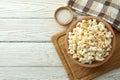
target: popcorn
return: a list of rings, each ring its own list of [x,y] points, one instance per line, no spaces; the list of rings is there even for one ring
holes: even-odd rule
[[[109,52],[105,52],[107,53],[103,56],[105,57],[109,55]]]
[[[92,23],[92,27],[93,26],[97,25],[97,23],[96,19],[93,19]]]
[[[72,55],[74,59],[78,59],[79,62],[85,64],[90,64],[95,61],[103,61],[109,54],[111,50],[112,46],[111,47],[112,39],[113,35],[112,34],[105,26],[105,24],[101,22],[97,22],[96,19],[91,20],[91,19],[89,20],[83,20],[80,22],[78,22],[76,26],[73,30],[73,31],[68,33],[68,43],[69,45],[68,50],[69,48],[68,53]]]
[[[68,53],[73,54],[76,52],[73,50],[69,50]]]
[[[75,54],[74,53],[73,58],[77,59],[79,57],[77,56],[79,55]]]
[[[76,46],[76,44],[70,44],[69,47],[69,49],[75,50]]]
[[[88,40],[90,40],[94,39],[94,36],[91,36],[87,37]]]

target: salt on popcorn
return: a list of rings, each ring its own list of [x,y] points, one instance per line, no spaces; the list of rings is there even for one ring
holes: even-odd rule
[[[81,63],[86,64],[84,63],[90,64],[95,61],[102,61],[108,56],[110,51],[111,51],[112,45],[111,47],[112,39],[113,35],[112,34],[105,26],[104,23],[100,22],[97,22],[96,19],[91,20],[91,19],[89,20],[83,20],[80,22],[78,22],[76,26],[73,30],[73,31],[68,33],[68,45],[69,43],[68,53],[72,55],[72,57],[76,59]]]

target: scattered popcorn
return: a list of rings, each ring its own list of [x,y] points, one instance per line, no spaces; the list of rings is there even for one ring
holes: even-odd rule
[[[69,45],[68,49],[69,49],[68,53],[72,55],[74,59],[78,59],[79,62],[85,64],[90,64],[95,61],[102,61],[108,56],[110,51],[111,51],[112,45],[111,47],[112,39],[113,35],[112,34],[105,26],[104,23],[100,22],[97,22],[96,19],[91,20],[91,19],[89,20],[83,20],[80,22],[78,22],[76,26],[73,30],[73,31],[68,33],[68,41]]]

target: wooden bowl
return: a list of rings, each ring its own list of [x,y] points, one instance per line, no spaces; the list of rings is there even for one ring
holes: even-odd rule
[[[81,63],[77,60],[71,57],[73,56],[70,54],[69,53],[67,54],[69,58],[79,65],[83,67],[90,67],[88,68],[98,67],[102,65],[108,61],[113,55],[115,48],[116,40],[114,32],[112,28],[107,22],[100,18],[92,16],[86,16],[84,17],[83,17],[75,21],[68,29],[66,33],[65,40],[65,46],[68,53],[68,51],[68,33],[72,31],[74,27],[75,29],[76,25],[79,21],[92,19],[96,19],[98,23],[99,22],[100,22],[104,23],[106,28],[110,31],[111,31],[112,35],[113,35],[112,42],[112,48],[109,55],[106,57],[105,56],[105,60],[104,61],[100,61],[100,62],[95,61],[91,64],[85,64]]]
[[[56,9],[54,16],[55,19],[57,23],[63,26],[65,26],[69,25],[72,21],[74,17],[74,14],[72,10],[70,10],[72,9],[67,6],[61,6],[63,7],[58,7],[60,8]],[[71,15],[71,17],[68,22],[64,23],[63,23],[58,20],[57,13],[58,15],[59,11],[63,11],[61,10],[65,10],[69,11],[69,12]]]

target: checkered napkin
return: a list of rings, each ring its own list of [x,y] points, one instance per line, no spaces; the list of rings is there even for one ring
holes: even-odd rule
[[[120,33],[120,0],[69,0],[68,5],[70,7],[75,10],[81,11],[79,12],[82,13],[89,15],[96,16],[100,17],[110,23],[112,26],[113,27],[119,31]]]

